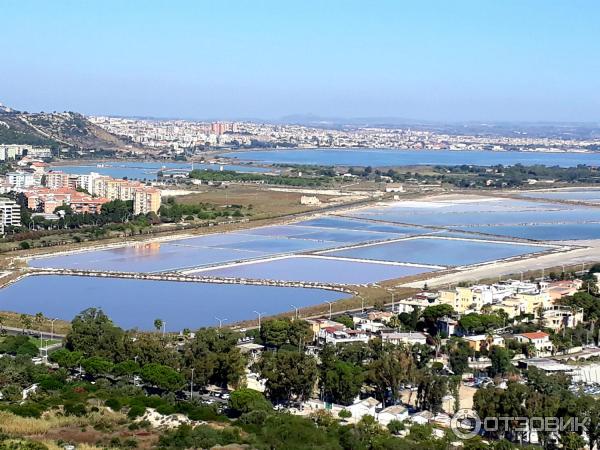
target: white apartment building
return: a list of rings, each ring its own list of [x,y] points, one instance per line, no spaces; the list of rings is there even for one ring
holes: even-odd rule
[[[0,161],[14,160],[22,156],[24,152],[30,150],[31,146],[27,145],[5,144],[0,144]]]
[[[52,158],[52,152],[50,148],[39,148],[34,147],[27,149],[26,155],[29,156],[33,158]]]
[[[77,179],[77,187],[86,190],[90,195],[94,195],[94,181],[102,176],[96,172],[90,172],[89,174],[79,175]]]
[[[21,189],[30,187],[35,185],[35,181],[34,177],[32,173],[24,172],[8,172],[5,177],[6,181],[15,189]]]
[[[18,226],[21,224],[20,209],[19,205],[14,201],[8,198],[0,197],[0,226],[2,230],[2,233],[4,233],[4,226]]]

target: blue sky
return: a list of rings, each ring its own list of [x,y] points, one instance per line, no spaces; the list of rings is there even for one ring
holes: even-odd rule
[[[273,118],[299,113],[341,117],[397,117],[450,121],[474,120],[555,121],[600,121],[600,3],[596,0],[438,0],[359,0],[216,0],[212,1],[92,0],[3,0],[0,6],[2,33],[0,48],[0,102],[29,111],[74,110],[90,114],[140,115],[195,118]]]

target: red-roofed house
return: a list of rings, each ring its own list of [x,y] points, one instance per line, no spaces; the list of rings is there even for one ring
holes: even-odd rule
[[[535,332],[516,334],[515,337],[518,342],[528,344],[533,344],[538,354],[543,353],[548,353],[552,352],[553,348],[552,342],[550,340],[550,334],[540,331]]]

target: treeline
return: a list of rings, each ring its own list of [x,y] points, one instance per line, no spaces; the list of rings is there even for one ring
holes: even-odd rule
[[[330,178],[322,176],[310,177],[296,177],[277,175],[266,175],[254,173],[240,173],[232,171],[195,170],[194,170],[189,173],[189,178],[201,180],[207,182],[227,182],[250,183],[262,182],[267,184],[303,187],[315,187],[327,185],[331,182]]]
[[[185,218],[187,220],[199,219],[200,220],[212,220],[221,217],[243,217],[249,214],[241,205],[227,205],[224,207],[218,207],[214,204],[206,203],[189,204],[177,203],[173,197],[167,197],[159,210],[160,217],[163,222],[178,222]]]

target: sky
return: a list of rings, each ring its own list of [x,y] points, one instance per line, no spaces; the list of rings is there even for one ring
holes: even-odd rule
[[[24,111],[78,111],[86,114],[208,119],[275,118],[295,114],[312,114],[323,117],[391,117],[441,121],[600,121],[600,3],[596,0],[219,0],[38,0],[2,0],[0,4],[0,102]]]

